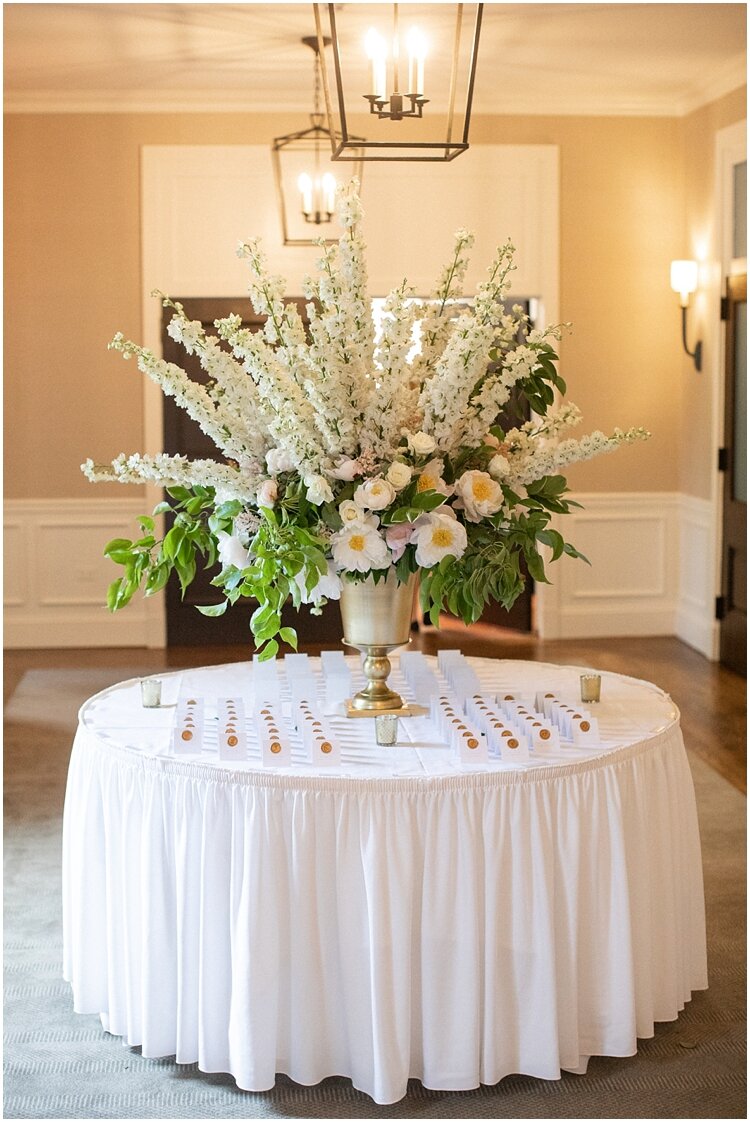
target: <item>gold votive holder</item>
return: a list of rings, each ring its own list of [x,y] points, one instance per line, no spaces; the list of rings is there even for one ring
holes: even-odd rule
[[[600,702],[601,696],[601,674],[580,674],[580,696],[582,702],[591,704]]]
[[[391,746],[395,745],[397,739],[398,721],[398,716],[391,714],[384,714],[375,717],[376,741],[379,746]]]

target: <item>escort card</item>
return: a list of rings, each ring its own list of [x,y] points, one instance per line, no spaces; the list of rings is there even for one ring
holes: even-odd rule
[[[343,651],[336,650],[334,651],[322,651],[320,657],[324,676],[331,674],[342,674],[345,670],[348,674],[349,672]]]
[[[485,735],[469,728],[465,728],[458,732],[457,738],[459,759],[463,765],[489,764],[489,760],[487,739]]]
[[[573,744],[577,745],[600,744],[600,737],[598,725],[598,720],[585,713],[581,716],[572,718],[571,721]]]
[[[279,713],[270,706],[264,705],[256,715],[256,730],[261,752],[261,762],[264,767],[274,767],[291,766],[291,744],[283,724]]]
[[[179,699],[176,706],[172,734],[172,750],[175,755],[191,755],[201,753],[203,744],[204,712],[203,699],[193,696]]]
[[[226,761],[246,760],[247,750],[247,745],[244,702],[241,698],[218,698],[217,705],[219,759]]]

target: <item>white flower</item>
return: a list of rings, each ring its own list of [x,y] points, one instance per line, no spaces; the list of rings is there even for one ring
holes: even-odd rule
[[[347,458],[340,461],[336,466],[329,470],[328,475],[338,480],[347,481],[351,481],[357,476],[362,474],[362,469],[358,460]]]
[[[310,592],[307,592],[305,570],[300,571],[296,576],[295,580],[300,590],[301,596],[301,603],[317,605],[322,599],[333,600],[339,600],[341,593],[341,581],[336,572],[333,564],[329,561],[327,573],[319,578],[318,582],[313,587]]]
[[[488,466],[489,473],[496,479],[500,479],[504,478],[509,474],[510,466],[508,459],[503,455],[498,452],[491,460]]]
[[[232,567],[242,570],[250,565],[252,556],[250,550],[243,546],[239,538],[233,534],[232,535],[220,530],[217,534],[218,555],[223,568]]]
[[[368,514],[359,506],[351,500],[345,500],[340,504],[338,512],[345,526],[349,525],[356,524],[377,528],[379,524],[379,520],[378,516],[372,513]]]
[[[266,453],[266,463],[269,474],[275,476],[283,472],[288,472],[293,470],[296,466],[293,459],[286,450],[279,448],[273,448]]]
[[[395,497],[394,487],[385,478],[380,477],[368,480],[357,488],[354,493],[354,502],[362,508],[373,510],[383,510],[391,504]]]
[[[335,534],[331,541],[334,564],[338,570],[368,572],[374,569],[383,569],[390,566],[391,556],[385,541],[375,528],[361,524],[354,523]]]
[[[274,506],[278,496],[278,487],[275,479],[265,479],[258,490],[257,499],[257,505],[261,507],[270,508]]]
[[[451,495],[453,489],[446,484],[442,476],[443,468],[443,461],[439,458],[435,458],[422,468],[419,474],[417,482],[417,492],[420,493],[424,491],[431,490],[441,493],[447,496]]]
[[[431,454],[435,450],[436,444],[432,436],[421,431],[414,433],[407,433],[407,442],[409,447],[415,456],[419,457]]]
[[[455,492],[459,498],[458,507],[465,510],[467,519],[472,522],[476,522],[495,513],[501,509],[504,499],[501,486],[486,472],[475,470],[471,470],[463,473],[456,483]]]
[[[309,502],[315,505],[319,505],[333,500],[333,493],[329,484],[325,478],[317,475],[307,477],[304,481],[306,486],[306,496]]]
[[[429,568],[435,565],[445,556],[461,557],[467,548],[467,535],[465,527],[455,518],[443,513],[432,513],[420,519],[421,524],[412,539],[416,545],[416,563],[423,568]]]
[[[407,465],[399,461],[395,461],[390,466],[386,474],[387,481],[393,486],[396,491],[403,489],[410,482],[412,475],[412,469]]]

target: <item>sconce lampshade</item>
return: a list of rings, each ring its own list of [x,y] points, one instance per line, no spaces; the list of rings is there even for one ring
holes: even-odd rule
[[[698,280],[698,263],[693,260],[673,260],[671,264],[670,277],[672,290],[679,293],[684,303],[687,303],[687,297],[696,291]]]

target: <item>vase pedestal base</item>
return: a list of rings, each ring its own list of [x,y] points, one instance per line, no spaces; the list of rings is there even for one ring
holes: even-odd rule
[[[351,699],[346,702],[346,718],[373,718],[383,715],[393,715],[403,718],[428,715],[429,710],[425,707],[414,704],[404,703],[398,708],[366,709],[354,707]]]

